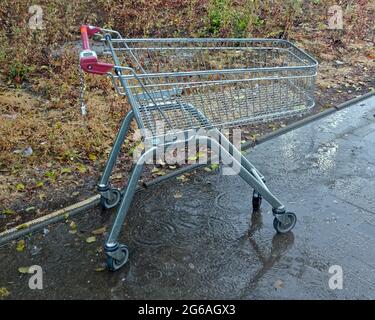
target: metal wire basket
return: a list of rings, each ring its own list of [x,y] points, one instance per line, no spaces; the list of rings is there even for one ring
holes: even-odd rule
[[[112,75],[113,82],[118,93],[130,95],[133,104],[139,112],[142,126],[156,133],[155,123],[164,125],[168,128],[178,130],[195,129],[203,126],[226,127],[285,118],[309,111],[314,105],[314,91],[317,68],[316,60],[286,40],[260,39],[131,39],[113,38],[105,52],[111,54],[118,72]],[[194,116],[195,111],[202,113],[209,122],[203,123]]]

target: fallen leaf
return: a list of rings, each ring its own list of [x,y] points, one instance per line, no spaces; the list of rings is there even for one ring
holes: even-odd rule
[[[198,152],[197,154],[197,158],[201,158],[205,156],[207,154],[204,152]]]
[[[45,172],[45,176],[52,180],[55,180],[56,178],[56,172],[52,170],[53,171],[47,171]]]
[[[77,232],[77,230],[75,229],[71,230],[69,230],[69,233],[72,234],[76,234]]]
[[[2,214],[7,215],[12,215],[16,213],[16,212],[10,209],[6,209],[2,211]]]
[[[191,156],[187,158],[189,161],[196,161],[198,158],[196,154],[195,156]]]
[[[90,236],[92,237],[88,237],[86,240],[87,243],[92,243],[96,241],[96,237],[94,236]]]
[[[97,248],[96,251],[98,253],[104,252],[103,251],[103,247],[101,246]]]
[[[67,173],[71,173],[72,171],[72,169],[70,168],[61,168],[60,173],[61,171],[61,174]]]
[[[85,173],[87,170],[86,166],[82,164],[78,164],[76,168],[77,168],[77,170],[81,173]]]
[[[17,251],[20,252],[24,251],[25,247],[25,240],[22,240],[18,241],[16,248]]]
[[[18,271],[23,274],[29,273],[29,271],[30,267],[20,267],[19,266]]]
[[[3,287],[0,287],[0,298],[4,298],[10,295],[10,293],[7,288]]]
[[[106,229],[105,225],[104,227],[102,227],[92,231],[92,234],[97,235],[99,235],[105,233]]]
[[[69,226],[71,227],[69,228],[73,230],[77,229],[77,224],[73,221],[72,220]]]
[[[183,174],[175,178],[178,180],[183,182],[187,180],[188,178]]]
[[[207,167],[206,167],[203,169],[207,172],[211,172],[213,170],[211,168]]]
[[[105,268],[103,267],[98,267],[100,268],[96,268],[95,271],[97,272],[101,272],[105,270]]]
[[[283,288],[284,285],[283,281],[279,280],[276,280],[274,284],[274,288],[279,289]]]
[[[165,166],[166,164],[162,159],[158,159],[156,163],[162,166]]]
[[[33,207],[29,207],[24,210],[27,212],[35,211],[36,208],[32,206]]]
[[[155,175],[162,176],[164,176],[166,173],[163,171],[161,170],[157,172],[156,171]]]
[[[98,160],[97,159],[96,155],[92,154],[89,154],[89,159],[92,161]]]
[[[120,173],[114,175],[113,174],[112,179],[118,180],[123,178],[123,175]]]
[[[154,167],[151,171],[151,173],[156,173],[160,171],[160,169],[156,167]]]
[[[39,181],[36,183],[36,187],[41,187],[45,184],[44,183],[43,181]]]
[[[17,191],[23,191],[25,189],[25,185],[22,183],[18,183],[16,186]]]
[[[25,222],[24,224],[22,224],[16,227],[17,230],[25,229],[29,227],[28,226]]]
[[[176,198],[177,199],[182,197],[182,194],[178,191],[174,194],[174,198]]]

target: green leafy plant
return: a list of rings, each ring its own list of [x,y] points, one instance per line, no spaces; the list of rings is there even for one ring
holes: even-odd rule
[[[28,75],[34,68],[28,66],[18,61],[15,61],[14,63],[10,65],[8,71],[7,76],[8,82],[14,82],[18,84],[19,84],[23,82],[27,79]]]

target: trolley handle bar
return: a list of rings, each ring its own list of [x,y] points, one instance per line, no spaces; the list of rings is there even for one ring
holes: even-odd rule
[[[97,33],[101,31],[101,29],[97,27],[82,25],[80,29],[83,49],[80,54],[80,66],[85,72],[102,75],[110,71],[115,65],[98,61],[97,57],[96,52],[90,49],[89,40],[89,36],[92,36]]]

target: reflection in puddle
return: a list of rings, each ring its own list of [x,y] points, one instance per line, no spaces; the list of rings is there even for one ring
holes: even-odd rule
[[[317,157],[316,161],[317,165],[321,170],[325,171],[330,169],[335,166],[335,162],[338,148],[338,144],[334,143],[330,143],[324,145],[317,150],[316,157]]]
[[[312,166],[318,168],[323,171],[326,171],[335,167],[337,154],[338,152],[339,145],[337,143],[331,142],[320,145],[316,152],[311,154],[307,154],[304,159],[308,159],[312,161]]]
[[[282,153],[286,159],[289,159],[290,161],[294,161],[298,159],[301,156],[298,144],[299,139],[297,133],[293,131],[292,131],[288,133],[288,137],[282,138],[280,140],[281,147]]]
[[[248,293],[255,289],[258,283],[267,272],[269,270],[273,267],[275,263],[279,261],[282,256],[291,248],[294,242],[294,236],[293,232],[289,232],[285,234],[275,234],[272,239],[270,251],[267,249],[265,250],[258,245],[255,239],[255,233],[261,229],[263,224],[262,219],[262,215],[260,211],[254,211],[251,217],[251,222],[248,234],[250,243],[256,255],[260,261],[262,265],[261,267],[249,281],[242,294],[243,298]]]

